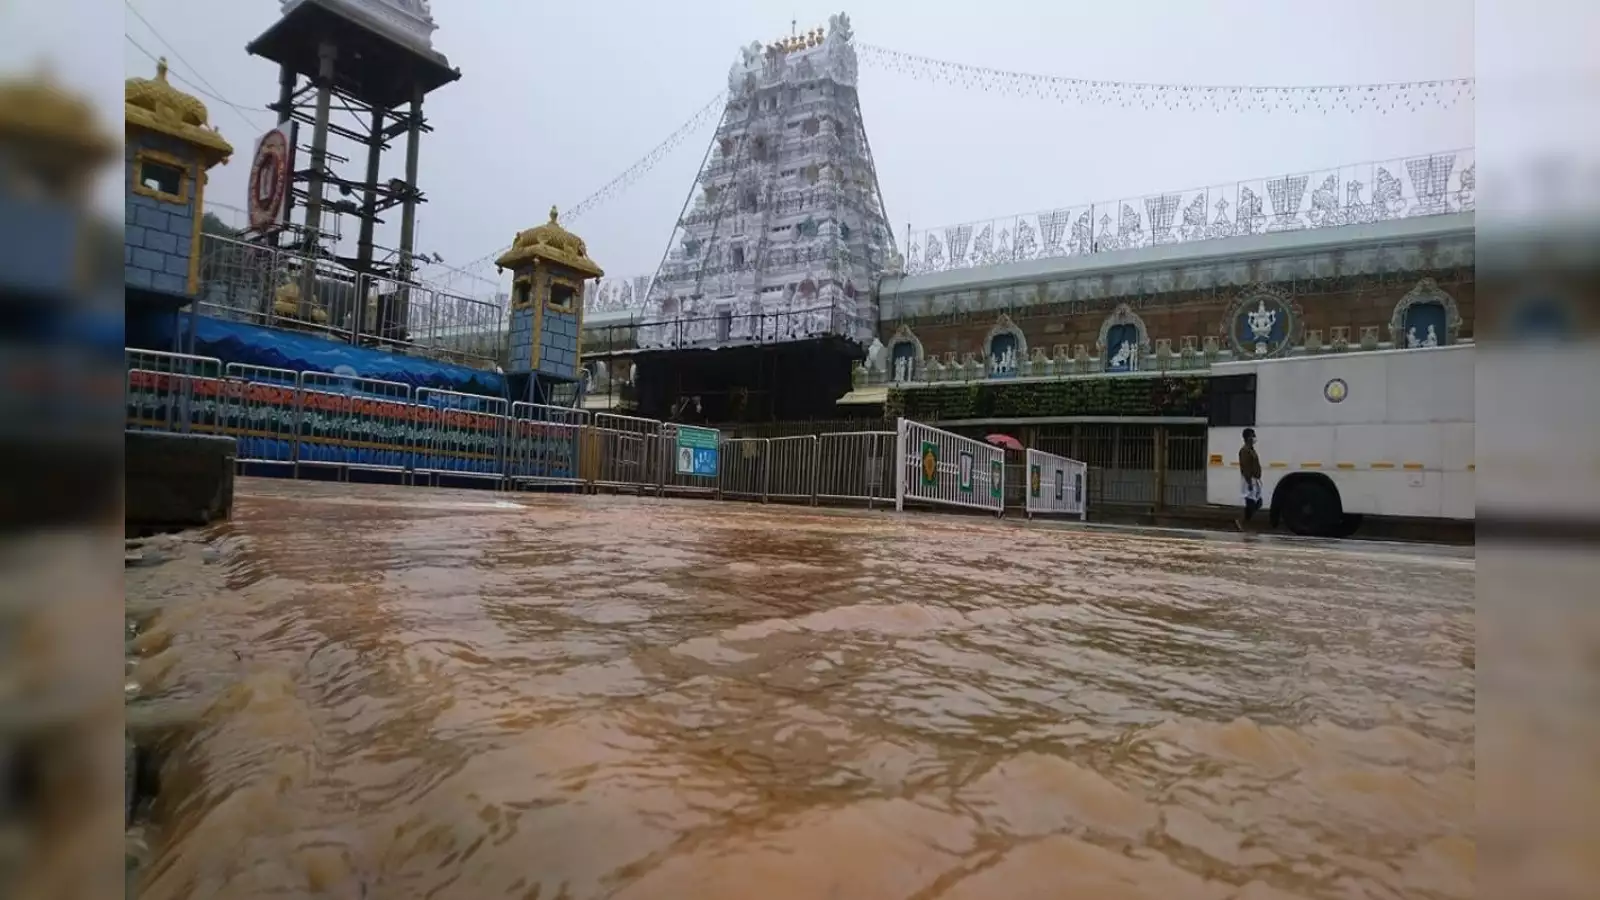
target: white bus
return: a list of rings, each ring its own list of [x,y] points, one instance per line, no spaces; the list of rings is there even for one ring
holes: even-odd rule
[[[1219,363],[1212,367],[1210,426],[1208,430],[1207,500],[1209,504],[1243,507],[1238,457],[1244,428],[1253,426],[1263,471],[1262,500],[1270,522],[1302,535],[1347,536],[1355,531],[1364,516],[1471,521],[1475,512],[1474,347],[1470,343],[1445,347],[1343,353],[1281,359]]]

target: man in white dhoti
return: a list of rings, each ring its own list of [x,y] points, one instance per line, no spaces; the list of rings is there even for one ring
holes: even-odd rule
[[[1243,432],[1243,445],[1240,450],[1238,459],[1241,476],[1241,494],[1244,501],[1244,517],[1237,524],[1241,531],[1263,505],[1262,488],[1262,468],[1255,446],[1255,432],[1253,428],[1246,428]]]

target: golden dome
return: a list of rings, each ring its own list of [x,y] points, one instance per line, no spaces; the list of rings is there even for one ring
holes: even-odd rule
[[[542,260],[569,268],[590,277],[601,277],[603,273],[599,266],[587,256],[587,249],[584,241],[558,224],[558,210],[552,205],[547,223],[520,232],[516,237],[511,248],[496,261],[497,267],[514,269],[523,267],[535,261]]]
[[[155,79],[128,78],[125,87],[125,116],[127,125],[167,135],[194,146],[208,167],[226,160],[233,151],[232,146],[216,131],[209,126],[207,109],[201,101],[172,87],[168,80],[167,64],[164,58],[158,61]]]
[[[8,80],[0,83],[0,139],[46,143],[58,150],[74,151],[90,163],[102,161],[113,152],[113,143],[101,130],[88,102],[67,93],[45,77],[26,80]]]

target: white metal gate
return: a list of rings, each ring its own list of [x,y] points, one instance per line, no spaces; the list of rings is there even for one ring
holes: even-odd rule
[[[1035,515],[1076,515],[1081,519],[1086,519],[1086,497],[1088,466],[1082,462],[1028,448],[1026,452],[1026,481],[1024,493],[1026,514],[1030,518]]]
[[[896,457],[899,461],[896,482],[896,509],[903,510],[907,501],[981,509],[1003,515],[1005,457],[1001,448],[902,418],[897,422]]]

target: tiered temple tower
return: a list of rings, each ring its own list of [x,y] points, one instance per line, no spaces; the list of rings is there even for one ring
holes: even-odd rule
[[[641,348],[690,348],[842,338],[861,346],[871,340],[877,323],[871,284],[894,249],[857,97],[857,62],[848,15],[832,16],[826,33],[820,28],[765,46],[753,42],[730,69],[728,104],[692,198],[680,218],[645,304],[643,320],[666,323],[640,329]]]

